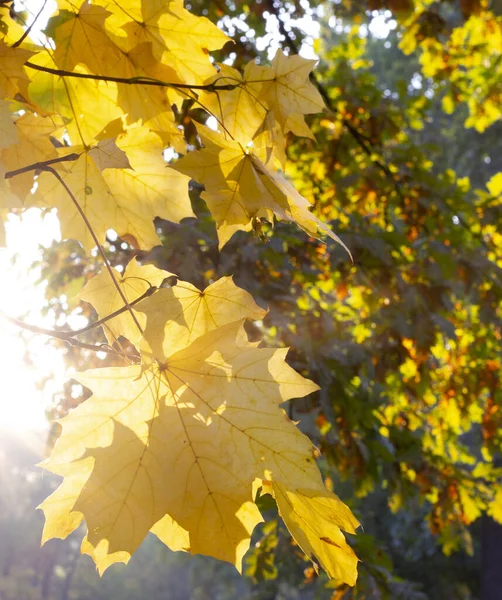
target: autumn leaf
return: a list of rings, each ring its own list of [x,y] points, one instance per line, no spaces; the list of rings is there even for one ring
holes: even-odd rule
[[[95,150],[84,151],[81,147],[79,159],[58,168],[62,178],[73,194],[98,239],[103,243],[108,229],[112,228],[120,235],[131,235],[140,247],[149,249],[159,243],[153,221],[157,216],[177,222],[183,218],[193,216],[188,195],[188,178],[166,168],[162,155],[163,148],[158,136],[142,128],[132,128],[116,140],[116,145],[126,156],[132,168],[105,168],[101,174],[102,158],[97,148],[102,147],[98,144]],[[89,252],[96,244],[88,226],[82,218],[75,202],[52,174],[44,172],[39,178],[33,205],[57,207],[63,236],[80,240]]]
[[[24,48],[16,48],[8,46],[5,41],[0,39],[0,98],[4,99],[7,98],[14,99],[18,92],[25,93],[27,84],[29,83],[29,78],[23,67],[24,64],[34,53]]]
[[[166,278],[173,276],[169,272],[159,269],[151,265],[140,265],[134,258],[127,266],[122,274],[115,269],[115,277],[125,298],[129,302],[133,302],[139,299],[152,287],[159,287]],[[119,310],[124,308],[124,302],[106,268],[91,279],[78,294],[77,298],[92,304],[96,310],[99,318],[104,318]],[[141,332],[137,326],[137,322],[144,328],[146,324],[146,316],[135,311],[136,322],[127,310],[103,323],[103,329],[108,341],[111,345],[121,336],[127,338],[132,344],[136,345],[141,337]]]
[[[47,23],[46,33],[54,39],[56,47],[53,56],[55,64],[65,71],[71,71],[79,64],[84,64],[92,73],[103,74],[109,70],[111,65],[117,66],[122,60],[119,49],[105,30],[105,20],[111,13],[100,6],[91,3],[85,0],[76,11],[72,5],[72,10],[59,10],[57,15],[51,18]],[[123,75],[119,71],[119,76]]]
[[[286,56],[280,48],[276,54],[270,67],[261,65],[251,62],[245,67],[244,76],[248,87],[252,89],[255,97],[264,102],[273,113],[285,132],[291,131],[297,135],[305,135],[313,137],[304,120],[302,115],[323,112],[325,105],[319,92],[309,80],[309,75],[317,61],[304,58],[298,55]]]
[[[201,335],[218,327],[243,318],[262,319],[267,312],[257,306],[249,293],[235,285],[230,277],[221,278],[202,291],[188,282],[178,280],[173,274],[150,265],[140,265],[134,258],[127,266],[123,273],[115,272],[115,277],[127,301],[133,304],[134,319],[129,311],[124,311],[104,323],[103,328],[108,341],[113,344],[121,334],[136,346],[142,336],[137,324],[144,330],[145,343],[142,349],[157,360],[164,361],[173,350],[182,348]],[[92,304],[101,319],[124,308],[123,300],[107,270],[103,270],[89,281],[77,297]],[[169,277],[174,283],[141,300],[150,289],[160,287]]]
[[[255,95],[254,89],[246,84],[247,83],[239,71],[227,65],[223,64],[219,66],[219,72],[205,82],[205,84],[214,85],[216,89],[222,86],[235,86],[236,89],[212,91],[203,91],[200,95],[200,101],[203,106],[216,116],[222,128],[231,138],[245,146],[250,143],[264,123],[267,115],[268,109],[261,99]]]
[[[143,42],[133,47],[125,46],[120,42],[123,38],[108,31],[105,26],[105,21],[112,13],[100,6],[84,1],[78,11],[63,10],[49,21],[48,31],[56,42],[56,50],[54,54],[54,62],[63,70],[73,70],[78,65],[85,65],[89,72],[103,76],[107,75],[124,79],[129,79],[142,76],[174,84],[182,82],[175,70],[165,64],[161,64],[152,52],[152,42]],[[140,119],[147,121],[169,111],[171,103],[168,99],[167,88],[154,86],[141,87],[127,84],[110,82],[109,86],[117,92],[117,104],[123,109],[130,124]]]
[[[1,159],[9,171],[14,171],[38,162],[42,162],[56,158],[58,154],[55,146],[51,141],[51,136],[55,135],[62,125],[56,117],[42,117],[27,111],[23,116],[17,116],[13,124],[16,134],[17,141],[6,149],[0,152]],[[11,188],[22,200],[26,199],[33,186],[35,170],[18,175],[11,180]]]
[[[293,494],[298,488],[325,489],[313,458],[311,443],[287,417],[279,405],[287,399],[305,395],[318,387],[297,374],[284,362],[285,350],[260,349],[248,341],[240,320],[201,334],[179,350],[176,344],[164,363],[156,362],[130,367],[95,370],[78,375],[79,381],[93,390],[95,395],[62,420],[63,432],[45,468],[65,476],[64,484],[42,504],[47,519],[45,539],[50,535],[67,535],[79,522],[78,516],[86,519],[88,534],[83,547],[95,560],[100,572],[116,561],[127,562],[150,528],[179,548],[189,540],[189,552],[206,554],[234,563],[239,569],[253,529],[262,519],[254,503],[255,494],[264,481],[279,482]],[[348,559],[340,569],[346,581],[351,582],[357,560],[348,546]],[[331,520],[326,531],[319,530],[327,539],[338,525]],[[202,317],[202,324],[192,324],[192,331],[201,331],[207,318]],[[167,303],[167,311],[183,315],[182,307],[175,309]],[[353,519],[343,525],[351,531],[356,523]]]
[[[264,493],[270,493],[275,499],[278,506],[279,512],[290,532],[307,556],[320,565],[330,577],[354,586],[357,579],[357,559],[354,552],[347,543],[341,531],[355,534],[359,523],[348,508],[336,495],[325,490],[313,489],[305,489],[289,490],[280,482],[274,482],[264,486]]]
[[[235,231],[239,229],[248,230],[253,219],[262,218],[272,221],[274,216],[280,220],[293,221],[313,237],[317,237],[322,232],[346,247],[330,228],[309,211],[309,204],[273,166],[272,150],[261,145],[259,140],[244,147],[239,142],[229,139],[203,126],[199,126],[198,131],[204,146],[201,150],[190,153],[172,165],[174,169],[191,177],[205,186],[206,190],[202,195],[217,224],[220,247],[224,245]]]
[[[79,78],[63,78],[48,72],[30,69],[30,76],[31,82],[28,88],[30,99],[35,106],[37,113],[46,116],[56,114],[64,119],[66,131],[73,145],[79,145],[90,146],[100,132],[111,122],[123,116],[123,111],[117,104],[117,90],[115,85],[111,85],[106,82]],[[35,56],[29,61],[43,68],[58,69],[49,51],[44,51]],[[82,66],[76,66],[74,72],[86,75],[88,71]]]
[[[0,99],[0,150],[13,145],[18,141],[18,137],[16,128],[13,122],[12,114],[9,108],[9,103],[2,99]]]
[[[99,141],[97,145],[90,150],[89,155],[92,157],[95,164],[101,173],[107,168],[124,169],[132,169],[132,167],[126,153],[116,145],[115,139],[111,138],[107,138]]]
[[[140,3],[135,0],[123,2],[101,0],[96,4],[101,4],[112,13],[106,24],[116,36],[118,42],[124,51],[128,52],[138,45],[147,42],[152,45],[153,55],[165,65],[175,71],[180,81],[187,81],[194,84],[201,83],[216,71],[209,60],[208,52],[222,47],[229,39],[226,35],[206,18],[194,15],[185,9],[182,1],[159,2],[158,0],[145,0]]]
[[[261,320],[265,317],[266,311],[257,306],[251,295],[234,284],[231,277],[222,277],[201,291],[188,282],[178,281],[175,286],[168,289],[162,289],[152,296],[141,301],[135,308],[146,317],[146,327],[143,334],[148,347],[143,348],[144,353],[152,352],[154,358],[162,362],[166,361],[169,354],[186,346],[203,334],[229,323],[243,319]]]

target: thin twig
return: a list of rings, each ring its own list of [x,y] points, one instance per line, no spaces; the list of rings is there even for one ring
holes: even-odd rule
[[[43,170],[52,173],[63,187],[73,202],[89,231],[93,240],[97,247],[115,287],[121,298],[125,306],[129,312],[134,322],[141,334],[143,334],[143,329],[138,320],[116,278],[115,274],[97,237],[92,226],[76,198],[59,173],[53,168],[47,165]]]
[[[18,47],[26,38],[30,33],[34,25],[44,10],[48,0],[44,0],[43,4],[39,11],[34,18],[34,19],[24,32],[23,35],[11,46],[14,48]]]
[[[9,179],[21,174],[34,170],[47,170],[47,168],[54,164],[73,161],[77,160],[82,155],[79,153],[71,153],[71,154],[61,157],[31,164],[16,170],[10,171],[5,173],[5,179]]]
[[[73,337],[87,332],[98,327],[115,317],[120,315],[128,310],[128,306],[124,306],[102,318],[98,320],[93,322],[87,326],[78,330],[73,331],[65,332],[69,337]],[[151,285],[143,294],[134,300],[129,303],[129,307],[132,307],[151,295],[158,289],[156,286]]]
[[[104,352],[109,354],[113,354],[122,358],[137,360],[138,356],[121,352],[111,347],[107,344],[98,345],[88,344],[77,340],[72,337],[76,332],[62,332],[54,330],[50,330],[26,323],[24,321],[11,317],[0,310],[0,316],[6,320],[20,328],[31,332],[37,334],[45,335],[65,342],[72,346],[96,352]]]

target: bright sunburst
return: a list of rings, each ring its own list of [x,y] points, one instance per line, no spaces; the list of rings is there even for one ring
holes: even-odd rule
[[[42,336],[25,332],[0,317],[0,429],[22,432],[47,427],[45,408],[52,394],[60,383],[64,368],[62,360],[58,353]],[[39,274],[30,268],[32,264],[40,255],[39,244],[49,244],[58,234],[57,219],[52,214],[42,220],[39,210],[34,209],[26,212],[22,217],[10,216],[7,226],[7,249],[0,249],[0,309],[4,314],[42,325],[40,312],[44,298],[43,288],[34,286]],[[40,389],[37,384],[43,377],[54,375],[57,379]]]

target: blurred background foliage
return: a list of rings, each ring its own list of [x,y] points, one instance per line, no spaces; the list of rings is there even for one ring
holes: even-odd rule
[[[26,507],[7,505],[0,518],[0,538],[11,540],[9,553],[0,555],[0,599],[112,598],[193,599],[370,599],[493,600],[502,598],[502,514],[501,411],[502,175],[502,0],[378,0],[292,1],[190,0],[185,7],[214,21],[235,39],[217,58],[238,67],[255,58],[266,62],[278,47],[320,59],[313,80],[326,101],[326,112],[308,119],[317,140],[289,138],[287,176],[351,249],[353,264],[338,245],[319,243],[289,224],[257,224],[253,234],[237,233],[219,253],[215,228],[196,185],[191,192],[196,217],[178,225],[158,220],[163,243],[146,255],[110,234],[107,251],[112,263],[120,268],[134,256],[203,287],[220,276],[230,275],[270,312],[253,334],[271,346],[290,346],[289,361],[296,369],[319,383],[322,391],[306,399],[290,402],[289,411],[320,450],[320,462],[328,486],[349,504],[365,528],[352,542],[361,561],[358,585],[350,590],[316,572],[289,538],[272,505],[262,505],[270,521],[255,533],[242,580],[232,568],[201,557],[192,558],[164,551],[150,538],[127,568],[116,567],[100,581],[85,558],[78,559],[74,541],[52,542],[39,551],[40,518],[32,510],[52,482],[36,476],[27,459],[17,468],[15,481],[26,498]],[[101,267],[97,258],[87,257],[76,242],[66,241],[45,250],[41,278],[48,281],[46,311],[62,329],[71,313],[95,319],[91,306],[70,299]],[[49,411],[51,418],[61,416],[85,398],[85,392],[70,380]],[[62,345],[68,365],[76,369],[109,362]],[[178,115],[188,137],[195,135],[193,123],[208,117],[188,103]],[[87,341],[101,342],[100,331],[93,331]]]

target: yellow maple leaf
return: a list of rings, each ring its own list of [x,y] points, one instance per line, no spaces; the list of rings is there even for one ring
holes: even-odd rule
[[[101,173],[105,169],[110,168],[123,169],[132,168],[126,153],[116,145],[115,139],[111,138],[106,138],[99,141],[98,144],[89,151],[89,155],[93,158],[94,162]]]
[[[131,123],[141,119],[144,123],[154,119],[160,120],[163,129],[169,126],[173,121],[171,106],[178,101],[180,97],[172,88],[137,85],[131,85],[119,83],[117,86],[118,90],[117,102],[128,115],[128,122]],[[151,42],[144,42],[127,52],[128,61],[125,65],[123,77],[131,78],[140,76],[174,84],[181,81],[172,68],[159,62],[153,55]]]
[[[251,86],[247,87],[246,82],[239,71],[227,65],[222,64],[218,73],[203,83],[207,85],[222,86],[238,86],[233,90],[208,91],[202,91],[199,97],[201,105],[212,113],[218,120],[222,128],[232,138],[245,146],[251,142],[263,124],[267,115],[268,107],[255,95],[255,91]]]
[[[0,98],[0,150],[11,146],[19,141],[18,138],[17,130],[14,124],[12,114],[9,108],[9,103]]]
[[[29,111],[15,120],[14,125],[16,132],[17,142],[0,153],[1,158],[8,170],[13,171],[39,162],[43,162],[57,157],[58,153],[50,138],[61,126],[56,117],[41,117]],[[11,188],[20,198],[25,199],[33,187],[35,171],[33,170],[16,176],[11,179]]]
[[[56,208],[57,210],[63,239],[74,239],[79,241],[89,253],[96,245],[95,239],[90,230],[91,227],[99,243],[104,243],[107,230],[113,227],[112,221],[116,221],[114,211],[116,207],[110,197],[109,191],[91,156],[81,147],[71,148],[81,153],[77,161],[70,162],[65,166],[56,165],[56,169],[72,193],[76,203],[52,173],[41,173],[37,181],[38,186],[32,198],[31,205],[46,208]],[[70,154],[69,149],[65,148],[62,152],[62,156]],[[82,213],[87,221],[83,218]]]
[[[204,146],[201,150],[190,153],[172,165],[173,168],[191,177],[205,186],[206,190],[202,195],[216,222],[220,246],[224,245],[231,235],[238,229],[248,230],[253,219],[262,218],[272,221],[273,215],[280,220],[294,221],[311,236],[318,237],[319,232],[326,234],[346,248],[339,238],[309,210],[310,205],[273,166],[271,149],[260,145],[260,139],[256,140],[256,144],[245,146],[203,126],[199,126],[198,130]]]
[[[336,495],[325,490],[313,489],[303,489],[289,490],[280,482],[274,482],[263,487],[264,491],[273,495],[277,503],[279,512],[290,532],[304,552],[324,569],[329,576],[353,586],[357,579],[357,557],[343,536],[342,530],[348,533],[355,534],[359,523],[349,509]]]
[[[202,291],[198,290],[194,285],[184,281],[178,281],[176,285],[168,289],[162,289],[153,295],[141,301],[135,308],[146,320],[144,336],[147,345],[141,349],[146,355],[150,349],[155,359],[162,362],[166,361],[169,354],[186,346],[203,334],[229,323],[245,318],[259,320],[265,317],[266,311],[257,306],[250,294],[234,284],[231,277],[222,277]]]
[[[0,21],[2,24],[2,28],[0,32],[0,37],[8,46],[12,47],[25,33],[25,29],[18,20],[13,18],[13,16],[18,17],[7,3],[0,5]],[[33,44],[28,43],[29,38],[24,41],[24,46]]]
[[[258,307],[249,293],[235,285],[230,277],[222,277],[202,291],[186,281],[177,281],[173,274],[150,265],[140,266],[134,258],[127,266],[123,274],[116,271],[115,275],[124,295],[128,302],[134,302],[134,319],[128,310],[102,323],[108,342],[113,343],[121,334],[136,346],[141,336],[137,322],[144,331],[145,342],[141,350],[148,354],[152,354],[156,360],[164,361],[169,353],[182,348],[201,335],[217,327],[243,318],[262,319],[267,312]],[[124,303],[116,287],[107,270],[103,270],[86,284],[77,297],[93,305],[100,319],[124,308]],[[136,303],[151,287],[159,287],[167,277],[174,277],[175,286],[158,290],[155,294]]]
[[[132,226],[136,223],[145,229],[145,233],[138,233],[137,240],[141,247],[151,247],[158,244],[158,238],[151,220],[158,217],[174,222],[180,222],[183,218],[194,217],[188,193],[189,178],[168,168],[163,157],[164,144],[158,136],[144,127],[132,127],[116,140],[118,147],[126,153],[133,169],[108,169],[103,172],[103,177],[113,194],[123,206],[127,206]]]
[[[276,118],[285,134],[290,131],[296,135],[315,139],[311,130],[306,123],[303,115],[323,111],[324,103],[318,92],[308,80],[308,75],[315,61],[306,61],[300,57],[294,57],[301,67],[301,74],[298,74],[297,65],[286,62],[288,58],[281,54],[274,59],[272,67],[259,66],[252,62],[248,64],[243,74],[228,65],[220,65],[218,73],[204,83],[214,86],[214,90],[202,91],[199,97],[200,104],[217,118],[221,128],[233,139],[245,146],[259,133],[265,132],[270,138],[270,146],[277,152],[277,134],[274,130]],[[235,86],[235,89],[217,89],[223,86]],[[284,146],[285,142],[281,139],[278,146]]]
[[[14,98],[18,92],[25,93],[29,78],[23,67],[25,63],[34,53],[26,49],[8,46],[4,40],[0,39],[0,98]]]
[[[100,243],[105,240],[107,230],[112,228],[120,235],[131,235],[139,247],[149,249],[159,243],[153,221],[156,216],[176,222],[185,217],[193,216],[188,195],[188,178],[167,168],[162,156],[163,147],[158,136],[142,128],[132,128],[122,135],[116,141],[118,148],[125,152],[132,169],[107,168],[101,173],[94,160],[93,151],[76,147],[71,149],[82,153],[78,160],[58,167],[60,175],[73,194]],[[39,178],[33,205],[57,208],[63,237],[79,240],[88,251],[95,246],[95,241],[72,198],[56,178],[51,173],[42,173]]]
[[[267,105],[283,128],[285,132],[290,131],[298,135],[312,136],[308,131],[302,115],[322,112],[325,106],[322,96],[309,79],[309,75],[317,61],[304,58],[298,55],[286,56],[279,48],[270,67],[251,62],[245,67],[244,76],[248,87],[254,91],[254,95]]]
[[[60,9],[57,15],[49,20],[47,29],[53,38],[56,46],[53,56],[55,62],[59,68],[71,72],[79,63],[87,66],[91,72],[102,75],[122,62],[119,49],[105,31],[105,19],[111,14],[102,7],[85,0],[76,11],[75,6],[69,6],[70,10]],[[119,71],[118,76],[122,76]]]
[[[124,2],[100,0],[96,3],[103,6],[112,14],[105,23],[117,37],[118,41],[124,51],[129,51],[138,45],[148,41],[152,46],[153,55],[167,67],[173,68],[182,82],[199,84],[214,74],[215,70],[209,59],[208,52],[222,47],[229,39],[223,32],[206,18],[196,16],[184,9],[182,1],[139,0],[128,0]]]
[[[128,302],[133,302],[139,298],[153,286],[158,287],[171,273],[157,268],[151,265],[140,265],[134,258],[127,266],[123,273],[114,269],[116,280]],[[89,281],[79,293],[77,298],[90,303],[94,306],[99,318],[105,317],[124,307],[123,299],[117,290],[114,282],[106,269],[104,269]],[[132,344],[136,345],[142,334],[129,311],[126,311],[106,321],[102,326],[109,343],[115,342],[121,335],[127,338]],[[146,327],[146,318],[145,314],[135,312],[135,316],[142,328]]]
[[[286,132],[291,132],[296,135],[302,137],[307,137],[315,141],[315,137],[312,131],[305,121],[304,116],[299,113],[293,113],[288,115],[285,121],[284,128]]]
[[[123,116],[123,111],[117,104],[117,89],[115,85],[107,82],[79,78],[63,77],[31,68],[30,73],[31,82],[28,89],[30,100],[34,103],[37,114],[48,115],[57,114],[65,120],[65,129],[73,145],[79,145],[90,146],[98,134],[111,122]],[[54,61],[49,51],[43,51],[29,61],[43,68],[57,69],[57,65]],[[84,74],[89,73],[83,66],[76,66],[74,72]]]
[[[56,49],[53,56],[55,64],[66,71],[71,71],[78,65],[85,65],[89,73],[126,79],[143,76],[174,84],[181,82],[175,70],[168,66],[161,64],[152,52],[152,42],[144,42],[130,48],[127,40],[125,49],[121,43],[122,37],[111,34],[105,27],[105,21],[112,13],[97,5],[86,1],[82,3],[77,11],[74,6],[71,10],[60,10],[59,14],[51,19],[49,26],[56,43]],[[167,88],[158,86],[133,85],[109,82],[109,87],[117,90],[117,102],[127,115],[129,124],[139,120],[147,121],[169,110],[172,103],[168,98]]]
[[[316,385],[297,374],[284,360],[286,351],[258,348],[248,341],[240,320],[203,333],[183,348],[168,352],[164,363],[154,362],[130,367],[94,370],[79,375],[78,379],[93,390],[93,396],[62,420],[63,432],[45,468],[66,477],[63,485],[41,505],[46,515],[45,540],[50,536],[66,536],[84,517],[89,530],[82,549],[92,556],[101,572],[114,562],[126,562],[151,528],[166,542],[194,553],[207,554],[240,566],[254,527],[262,518],[254,503],[257,489],[268,482],[279,483],[284,493],[295,495],[308,506],[295,512],[316,511],[317,490],[325,490],[312,454],[311,443],[288,418],[279,405],[287,399],[305,395],[317,389]],[[351,532],[357,524],[346,507],[333,516],[333,499],[320,513],[326,524],[315,529],[321,538],[336,541],[339,546],[324,542],[336,554],[322,558],[326,563],[338,561],[341,580],[352,582],[356,559],[349,547],[341,543],[340,524]],[[293,535],[312,537],[301,518]],[[345,554],[336,559],[340,547]],[[313,490],[312,499],[304,491]]]

